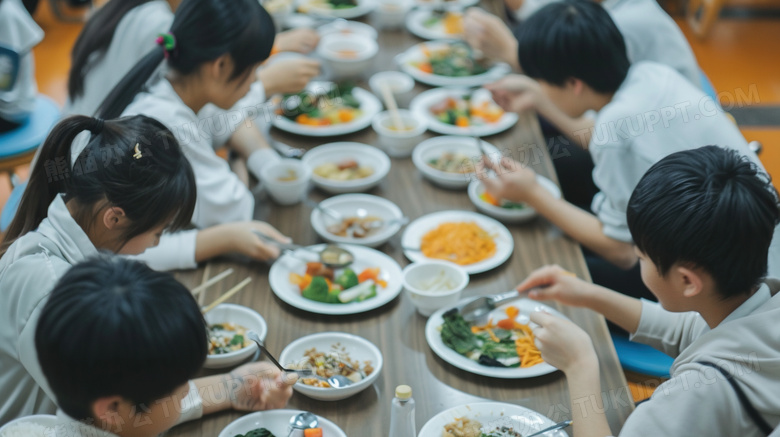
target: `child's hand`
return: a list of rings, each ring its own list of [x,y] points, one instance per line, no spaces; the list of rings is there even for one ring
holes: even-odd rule
[[[272,226],[267,223],[258,221],[252,221],[248,222],[239,222],[222,225],[227,229],[229,241],[233,252],[237,252],[257,260],[264,261],[275,259],[280,255],[280,250],[278,246],[271,243],[266,242],[253,232],[256,230],[282,243],[290,243],[292,240],[282,234]]]
[[[302,91],[311,80],[320,74],[320,63],[315,60],[301,56],[273,61],[260,69],[258,76],[265,89],[267,98],[276,94],[285,93],[296,93]]]
[[[533,170],[510,158],[504,156],[498,164],[483,156],[482,162],[477,165],[477,173],[485,188],[486,192],[496,199],[503,199],[516,202],[523,202],[527,199],[529,192],[537,186],[536,174]],[[496,177],[488,177],[486,170],[492,170],[496,173]]]
[[[509,75],[494,83],[486,85],[485,88],[491,91],[493,98],[497,104],[501,106],[504,110],[518,113],[530,109],[537,110],[540,104],[546,103],[546,98],[538,82],[528,76],[522,75],[515,74]]]
[[[585,365],[597,364],[598,360],[591,339],[587,333],[571,321],[543,312],[535,312],[530,315],[530,320],[540,326],[534,329],[535,343],[541,354],[544,361],[567,374]]]
[[[229,373],[231,384],[231,400],[233,408],[240,411],[257,411],[283,408],[293,393],[292,385],[297,381],[297,374],[284,374],[271,364],[266,362],[245,364]]]
[[[464,15],[464,37],[469,46],[476,50],[481,51],[483,55],[490,59],[505,62],[517,68],[517,41],[510,30],[499,17],[488,13],[478,8],[469,8]]]
[[[556,265],[542,267],[534,271],[522,283],[517,286],[517,290],[522,292],[530,288],[540,286],[545,288],[537,290],[530,291],[528,295],[530,299],[539,300],[553,300],[567,305],[580,307],[587,306],[586,304],[592,284],[586,282],[578,278],[573,274]]]
[[[275,47],[279,52],[295,52],[307,54],[313,51],[317,46],[320,39],[319,35],[315,30],[308,28],[299,28],[281,32],[276,36]]]

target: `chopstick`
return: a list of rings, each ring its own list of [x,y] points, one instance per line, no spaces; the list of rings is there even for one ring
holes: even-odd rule
[[[406,129],[401,119],[397,104],[389,86],[385,80],[380,85],[382,95],[385,105],[390,113],[391,119],[396,130],[400,132]]]
[[[205,314],[213,309],[220,304],[227,300],[235,294],[242,289],[252,281],[251,277],[247,277],[247,278],[211,303],[202,310],[202,313]]]
[[[234,270],[232,268],[228,268],[228,269],[224,271],[212,278],[200,285],[191,290],[192,295],[196,296],[206,289],[233,273]]]

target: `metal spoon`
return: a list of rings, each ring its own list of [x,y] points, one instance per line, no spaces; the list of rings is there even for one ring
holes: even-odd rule
[[[537,432],[526,437],[534,437],[556,430],[563,429],[571,425],[574,422],[571,420],[565,420],[554,425]]]
[[[288,373],[296,373],[300,376],[309,376],[314,372],[310,369],[292,369],[284,368],[273,356],[267,349],[264,345],[263,341],[255,331],[249,330],[251,331],[246,332],[246,337],[255,342],[258,346],[266,355],[273,364],[282,371]]]
[[[313,201],[309,199],[304,199],[304,203],[308,206],[314,208],[333,219],[334,221],[341,222],[344,218],[338,213],[330,209],[324,207],[319,203]]]
[[[284,251],[293,252],[297,250],[304,250],[318,255],[321,262],[326,266],[332,268],[343,268],[353,263],[356,257],[347,250],[335,245],[328,245],[321,251],[316,251],[301,245],[290,243],[282,243],[267,235],[257,230],[252,230],[256,235],[265,241],[278,247]]]
[[[518,299],[525,295],[530,291],[542,289],[542,286],[530,288],[521,292],[514,290],[504,293],[487,296],[481,296],[475,297],[468,301],[454,308],[461,314],[465,321],[481,326],[487,323],[490,312],[496,308],[507,302]]]
[[[354,382],[348,378],[342,375],[333,375],[326,380],[332,388],[343,388],[353,384]]]
[[[292,416],[289,422],[289,428],[288,437],[292,434],[294,430],[299,429],[303,430],[308,429],[317,428],[319,424],[318,418],[313,414],[309,412],[303,412],[296,415],[297,416]]]

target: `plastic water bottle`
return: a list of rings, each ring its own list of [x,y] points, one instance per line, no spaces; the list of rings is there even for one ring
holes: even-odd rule
[[[412,389],[407,385],[400,385],[396,388],[395,397],[392,402],[391,421],[389,437],[416,437],[415,418],[415,402],[412,396]]]

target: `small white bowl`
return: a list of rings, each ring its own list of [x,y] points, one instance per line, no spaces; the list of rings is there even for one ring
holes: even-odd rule
[[[378,38],[378,33],[373,27],[367,24],[356,21],[339,20],[335,20],[317,28],[317,31],[321,37],[333,34],[343,35],[353,37],[366,37],[375,40]]]
[[[462,292],[469,283],[469,275],[465,270],[456,264],[445,261],[423,261],[407,265],[403,271],[403,286],[419,313],[426,317],[443,308],[454,306],[460,300]],[[433,280],[439,275],[444,275],[455,287],[445,291],[430,291],[422,289],[424,282]]]
[[[323,332],[302,337],[288,345],[282,352],[279,360],[286,368],[304,359],[304,353],[308,350],[315,348],[319,351],[324,352],[330,351],[332,346],[338,343],[340,348],[344,348],[350,359],[360,362],[370,361],[374,371],[363,380],[343,388],[324,388],[309,386],[299,381],[293,386],[294,390],[306,396],[317,400],[330,401],[342,400],[358,393],[369,387],[379,378],[383,365],[383,357],[381,352],[373,343],[359,336],[340,332]]]
[[[367,71],[371,69],[373,61],[378,52],[378,45],[375,39],[357,37],[353,35],[332,34],[322,37],[317,47],[316,54],[324,60],[324,68],[331,80],[339,80],[360,77]]]
[[[273,200],[280,205],[292,205],[301,202],[307,193],[312,174],[311,169],[305,164],[299,160],[291,159],[282,159],[277,163],[264,167],[261,172],[261,178],[264,186]],[[279,179],[294,175],[295,179],[291,181],[284,181]]]
[[[409,130],[403,131],[397,131],[392,128],[393,124],[393,120],[389,111],[385,111],[376,115],[372,121],[372,126],[378,135],[379,146],[391,157],[398,158],[403,158],[411,156],[413,150],[422,140],[427,127],[426,121],[415,118],[411,112],[407,110],[399,110],[399,114],[402,122]]]
[[[361,214],[367,216],[374,216],[386,220],[401,219],[403,215],[401,209],[394,203],[386,199],[376,196],[364,194],[344,194],[327,199],[319,203],[322,207],[335,212],[345,218],[357,216],[358,210],[362,210]],[[327,226],[333,223],[333,219],[322,213],[318,209],[314,209],[311,214],[311,224],[317,234],[327,242],[339,244],[355,244],[370,247],[377,247],[385,243],[400,230],[401,224],[395,224],[381,229],[366,238],[352,238],[336,236],[327,230]]]
[[[259,313],[251,309],[240,305],[226,303],[219,305],[203,316],[209,325],[221,323],[235,323],[249,330],[255,331],[263,341],[266,337],[268,329],[265,320]],[[238,364],[252,356],[257,350],[257,346],[253,341],[246,339],[250,343],[240,350],[224,354],[214,355],[208,355],[205,362],[204,367],[214,369],[230,367]]]
[[[21,417],[13,420],[0,427],[0,436],[4,436],[5,434],[17,436],[18,435],[22,435],[23,428],[27,425],[37,425],[46,429],[40,434],[34,434],[26,433],[24,437],[44,437],[54,435],[56,430],[60,424],[59,419],[53,415],[39,414],[41,415],[34,415]],[[16,427],[20,428],[15,430]]]
[[[444,152],[459,153],[472,158],[475,163],[481,159],[482,153],[473,138],[460,136],[438,136],[424,141],[415,148],[412,155],[413,162],[423,176],[440,187],[451,189],[464,189],[476,177],[474,173],[468,174],[449,173],[435,169],[428,164],[430,160],[439,158]],[[482,141],[483,146],[488,152],[492,160],[497,161],[500,157],[500,153],[496,147],[489,143]]]
[[[479,211],[485,214],[505,223],[519,223],[526,222],[534,218],[537,214],[535,210],[527,205],[521,209],[509,209],[496,206],[482,200],[480,196],[485,190],[481,180],[474,180],[469,184],[468,191],[469,198]],[[536,175],[537,182],[546,189],[556,198],[561,198],[561,192],[557,185],[551,180],[540,175]]]
[[[405,23],[405,18],[407,14],[413,7],[412,1],[408,0],[377,0],[377,6],[373,13],[374,24],[381,29],[395,29],[403,27]]]
[[[344,160],[356,160],[359,165],[373,168],[374,173],[366,178],[344,181],[332,180],[321,177],[313,172],[312,177],[313,184],[326,192],[334,194],[361,192],[366,191],[378,185],[387,175],[391,166],[390,158],[383,152],[377,148],[369,145],[353,142],[336,142],[315,147],[303,155],[302,162],[314,170],[320,165],[328,163],[337,163]]]
[[[401,108],[408,108],[409,105],[414,95],[413,91],[415,86],[414,79],[409,75],[405,73],[397,71],[385,71],[374,74],[369,80],[369,86],[373,94],[374,94],[382,100],[382,92],[381,87],[383,82],[388,84],[397,104]]]

